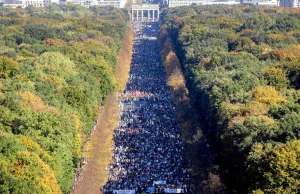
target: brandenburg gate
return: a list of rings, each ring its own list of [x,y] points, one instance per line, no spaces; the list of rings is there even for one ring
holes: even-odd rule
[[[132,21],[158,21],[159,19],[159,4],[133,4],[132,7],[131,11]],[[146,15],[144,15],[145,13],[146,11]]]

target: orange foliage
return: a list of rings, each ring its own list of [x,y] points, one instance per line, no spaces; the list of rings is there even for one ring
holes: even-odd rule
[[[121,90],[125,89],[125,88],[127,81],[130,68],[131,58],[132,58],[133,40],[133,33],[131,28],[129,27],[128,26],[125,32],[125,35],[123,39],[121,48],[119,53],[116,67],[116,71],[115,71],[120,87],[119,89]]]
[[[2,81],[0,81],[0,90],[6,90],[7,89],[5,85],[4,85]]]
[[[169,75],[171,75],[173,73],[174,69],[176,69],[177,67],[178,70],[181,69],[179,60],[176,55],[173,51],[170,51],[167,55],[165,60],[165,64],[164,64],[166,69],[166,73]]]
[[[202,135],[202,132],[200,128],[197,124],[197,115],[195,111],[190,104],[190,100],[188,96],[188,89],[186,88],[185,81],[180,62],[177,56],[174,51],[175,50],[171,39],[165,27],[162,26],[159,33],[158,42],[160,48],[160,52],[166,74],[167,84],[171,87],[172,91],[173,99],[177,109],[177,116],[179,123],[179,127],[181,130],[184,141],[189,141],[194,142],[199,140]]]
[[[211,56],[207,56],[209,57],[204,57],[201,59],[201,63],[207,65],[205,64],[209,64],[211,62],[212,58]]]
[[[56,194],[62,193],[55,177],[53,170],[46,164],[43,161],[37,154],[31,152],[25,151],[19,153],[17,161],[14,163],[12,169],[14,169],[14,172],[15,176],[21,179],[29,180],[33,182],[43,188],[43,190],[47,193],[58,193]]]
[[[162,61],[165,61],[168,54],[173,48],[172,41],[169,37],[168,33],[166,29],[166,27],[162,26],[164,27],[161,27],[159,34],[158,41],[160,45],[163,49],[161,49],[161,53]]]
[[[174,48],[173,43],[165,26],[161,26],[158,38],[158,44],[160,48],[160,52],[162,60],[166,74],[167,84],[171,87],[172,91],[173,100],[176,107],[179,126],[184,143],[190,147],[186,151],[185,156],[192,162],[188,170],[192,175],[194,180],[199,183],[196,187],[201,187],[202,190],[205,186],[210,190],[214,191],[219,189],[222,184],[218,176],[213,174],[209,174],[209,180],[200,182],[203,180],[203,174],[198,172],[206,172],[210,170],[210,168],[201,168],[202,159],[195,153],[199,153],[199,149],[204,147],[199,146],[205,138],[202,133],[201,127],[199,126],[198,117],[195,109],[191,106],[190,101],[188,94],[188,89],[186,88],[184,74],[183,76],[181,65]],[[177,18],[178,22],[181,19],[175,15],[175,19]]]
[[[45,105],[42,99],[34,94],[33,94],[30,92],[19,92],[16,94],[22,98],[20,101],[20,105],[25,108],[31,108],[38,112],[43,111],[49,111],[47,110],[54,111],[58,111],[55,107],[47,105]]]
[[[50,38],[44,41],[43,42],[43,43],[48,45],[51,46],[56,46],[60,47],[65,46],[69,46],[70,44],[60,39],[56,38]]]
[[[272,52],[272,57],[279,61],[300,61],[300,50],[290,49],[279,49]]]
[[[169,76],[167,80],[168,85],[172,86],[175,89],[177,89],[184,84],[185,84],[185,82],[184,77],[182,73],[179,69],[178,67],[175,67],[172,72]],[[186,89],[185,93],[187,94],[188,92]]]
[[[246,105],[246,108],[248,111],[250,113],[245,115],[254,115],[267,114],[267,113],[269,109],[269,105],[255,101],[253,101]]]
[[[165,40],[164,47],[165,51],[162,51],[162,58],[164,58],[163,64],[165,69],[167,81],[168,85],[172,88],[173,92],[174,100],[178,102],[176,103],[187,101],[184,103],[189,103],[188,95],[188,91],[185,85],[185,81],[184,76],[181,69],[181,65],[179,60],[176,54],[174,53],[172,43],[169,37]]]
[[[232,129],[233,127],[233,123],[235,122],[244,123],[244,122],[246,118],[247,117],[241,116],[236,116],[232,118],[228,123],[228,129]]]
[[[210,172],[209,173],[208,181],[210,189],[210,190],[214,191],[218,191],[218,188],[219,190],[222,186],[222,183],[219,175],[214,174]]]

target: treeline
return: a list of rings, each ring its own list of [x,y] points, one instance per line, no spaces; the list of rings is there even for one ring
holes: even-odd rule
[[[196,110],[191,106],[188,91],[180,62],[175,52],[174,45],[166,28],[162,26],[158,35],[158,43],[163,64],[166,74],[167,85],[172,89],[173,100],[176,107],[178,126],[180,130],[185,149],[184,156],[187,161],[186,167],[188,172],[192,178],[190,182],[191,190],[199,193],[203,193],[207,194],[219,192],[224,192],[225,188],[221,181],[213,161],[213,155],[209,153],[209,150],[207,146],[207,138],[203,135]]]
[[[300,87],[300,11],[296,9],[287,9],[271,7],[251,6],[217,6],[195,6],[167,9],[162,13],[161,22],[167,28],[176,47],[176,51],[182,65],[192,101],[197,110],[210,137],[213,149],[217,154],[223,178],[232,193],[300,193],[300,185]]]
[[[117,57],[128,19],[127,10],[93,7],[89,9],[69,4],[71,5],[52,5],[46,8],[36,8],[30,7],[23,9],[0,8],[0,145],[0,193],[67,193],[71,190],[74,176],[74,170],[81,158],[81,151],[83,142],[94,124],[95,118],[98,113],[98,108],[109,93],[120,88],[115,72]]]

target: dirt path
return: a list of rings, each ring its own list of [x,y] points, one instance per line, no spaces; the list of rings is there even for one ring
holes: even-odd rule
[[[82,174],[77,184],[75,189],[74,194],[81,194],[85,193],[92,194],[96,194],[103,193],[100,191],[100,187],[105,184],[107,171],[106,172],[105,168],[109,163],[111,159],[112,134],[118,119],[119,110],[118,106],[118,102],[114,94],[107,97],[107,98],[100,114],[97,119],[98,120],[96,128],[91,138],[90,147],[91,148],[89,152],[90,154],[87,159],[88,163],[83,167]]]
[[[103,106],[97,119],[96,129],[91,137],[90,143],[88,143],[88,149],[87,164],[83,168],[82,173],[76,185],[75,189],[74,194],[101,194],[100,188],[106,183],[107,170],[105,168],[110,162],[112,157],[112,153],[111,148],[113,144],[112,137],[113,139],[113,129],[117,126],[118,122],[119,112],[119,103],[117,98],[115,94],[110,94],[112,95],[108,96]],[[133,34],[132,30],[129,25],[126,29],[124,37],[118,58],[116,69],[116,75],[118,82],[120,86],[120,90],[124,89],[127,81],[129,72],[132,54],[132,46]]]

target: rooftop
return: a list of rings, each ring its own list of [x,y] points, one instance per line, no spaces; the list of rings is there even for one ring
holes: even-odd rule
[[[3,0],[2,2],[5,4],[22,4],[22,0]]]
[[[133,6],[132,4],[132,9],[159,9],[159,4],[141,4],[143,5],[138,4],[134,4]]]

